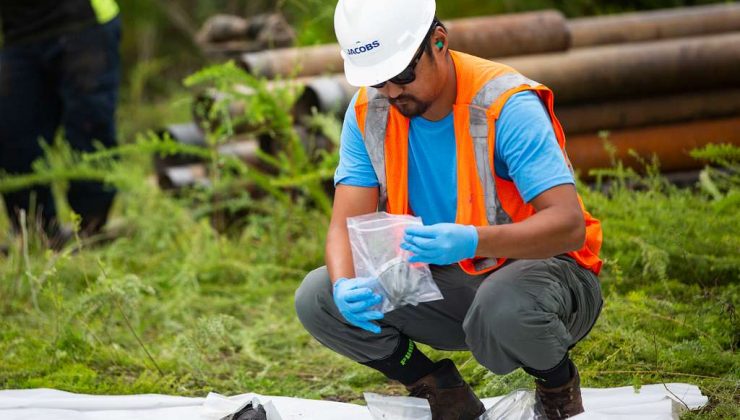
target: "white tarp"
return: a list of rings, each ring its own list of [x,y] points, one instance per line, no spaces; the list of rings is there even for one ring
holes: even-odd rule
[[[265,396],[251,393],[228,397],[213,393],[204,398],[195,398],[158,395],[103,396],[84,395],[49,389],[31,389],[27,390],[0,390],[0,420],[36,420],[41,418],[63,420],[218,420],[237,411],[251,400],[263,404],[268,414],[268,420],[306,420],[310,419],[333,420],[374,420],[367,407],[353,404],[276,396]],[[673,383],[664,385],[645,385],[637,392],[631,387],[600,389],[583,388],[582,393],[586,412],[576,418],[580,420],[602,419],[607,420],[669,420],[678,419],[678,415],[685,403],[690,409],[698,409],[709,401],[695,385]],[[505,397],[483,398],[484,405],[489,408]]]

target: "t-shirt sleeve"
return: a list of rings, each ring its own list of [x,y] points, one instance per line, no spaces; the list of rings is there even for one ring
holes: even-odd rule
[[[505,179],[513,181],[524,201],[528,202],[547,190],[561,184],[575,184],[574,177],[567,165],[560,148],[548,113],[544,105],[534,92],[526,91],[513,95],[504,105],[496,125],[496,137],[494,162],[496,174]]]
[[[334,182],[335,186],[339,184],[346,185],[364,187],[375,187],[379,185],[377,178],[363,140],[362,135],[359,129],[354,108],[357,97],[356,93],[346,111],[340,138],[340,153],[339,163],[334,176]]]

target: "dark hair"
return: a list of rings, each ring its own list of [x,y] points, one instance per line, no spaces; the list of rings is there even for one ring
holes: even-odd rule
[[[435,16],[429,30],[428,35],[428,39],[426,39],[424,45],[425,53],[431,54],[432,50],[432,39],[431,35],[437,27],[442,27],[446,32],[447,30],[446,26]]]

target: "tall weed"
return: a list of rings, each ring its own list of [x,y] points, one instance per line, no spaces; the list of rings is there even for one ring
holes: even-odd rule
[[[687,283],[697,283],[707,286],[737,282],[740,278],[740,226],[737,222],[739,214],[738,207],[726,204],[734,200],[737,188],[728,186],[738,182],[738,172],[727,165],[722,169],[706,169],[702,178],[722,176],[720,197],[703,196],[693,189],[682,189],[670,184],[660,174],[656,159],[645,163],[647,175],[641,176],[616,161],[613,168],[591,172],[598,180],[596,189],[580,189],[589,208],[602,221],[604,229],[604,254],[609,272],[619,272],[622,279],[628,279],[626,287],[634,287],[636,283],[648,283],[672,278]],[[738,147],[722,146],[729,156],[736,156]]]

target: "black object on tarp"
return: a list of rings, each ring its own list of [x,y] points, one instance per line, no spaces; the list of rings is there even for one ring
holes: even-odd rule
[[[222,420],[267,420],[267,415],[265,410],[261,404],[259,404],[255,407],[251,401],[244,407],[240,410],[234,414]]]

